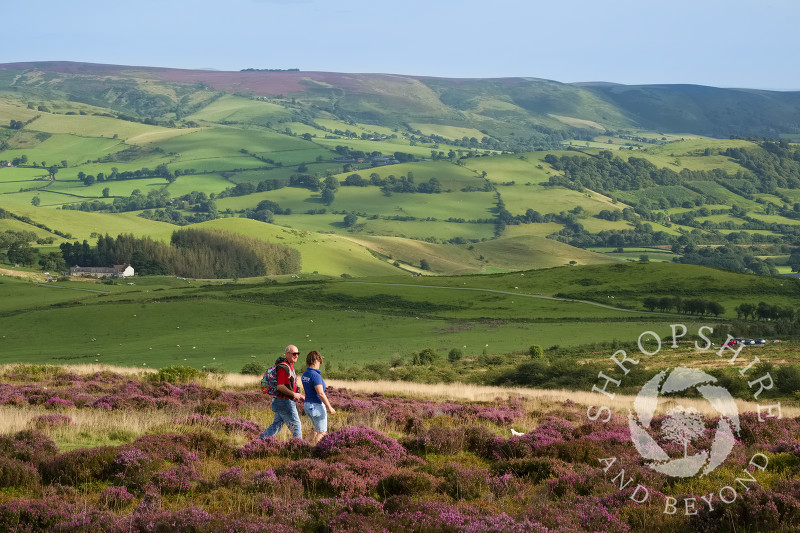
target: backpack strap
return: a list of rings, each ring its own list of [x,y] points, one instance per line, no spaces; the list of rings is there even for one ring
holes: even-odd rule
[[[296,374],[292,370],[288,363],[287,359],[283,357],[279,357],[275,363],[276,368],[282,368],[286,373],[289,379],[290,383],[290,389],[294,390],[296,387]]]

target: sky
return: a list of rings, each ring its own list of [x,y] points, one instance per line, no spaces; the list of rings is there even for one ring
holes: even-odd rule
[[[396,74],[462,78],[535,77],[568,83],[602,81],[629,84],[688,84],[780,90],[800,90],[800,66],[795,28],[800,20],[800,0],[545,0],[139,0],[123,2],[104,0],[26,0],[4,3],[2,13],[5,24],[0,35],[0,63],[31,61],[68,61],[193,69],[238,70],[249,68]]]

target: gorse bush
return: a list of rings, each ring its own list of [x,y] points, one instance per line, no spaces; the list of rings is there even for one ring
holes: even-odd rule
[[[154,377],[154,381],[161,381],[176,384],[186,383],[192,380],[200,378],[203,374],[200,370],[184,365],[174,365],[160,368]]]
[[[245,364],[240,371],[241,374],[250,375],[262,375],[267,371],[267,366],[261,363],[253,361]]]

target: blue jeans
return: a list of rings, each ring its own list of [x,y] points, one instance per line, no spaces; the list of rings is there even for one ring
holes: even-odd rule
[[[264,439],[276,435],[285,423],[295,438],[302,438],[302,434],[301,423],[295,402],[293,400],[274,398],[272,400],[272,409],[275,414],[274,420],[272,424],[266,428],[259,438]]]

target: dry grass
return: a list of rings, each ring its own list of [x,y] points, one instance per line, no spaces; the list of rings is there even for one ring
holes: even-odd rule
[[[171,425],[178,426],[170,423],[173,419],[182,415],[186,416],[191,412],[187,410],[108,411],[99,409],[69,409],[58,412],[68,416],[73,420],[74,425],[47,430],[54,436],[67,438],[71,435],[84,434],[105,435],[115,432],[122,432],[130,434],[140,435],[157,426],[165,427]],[[32,429],[34,419],[41,415],[52,414],[54,411],[35,406],[23,407],[0,406],[0,434],[11,434],[26,429]]]

